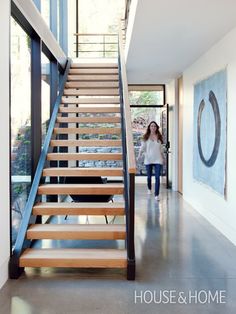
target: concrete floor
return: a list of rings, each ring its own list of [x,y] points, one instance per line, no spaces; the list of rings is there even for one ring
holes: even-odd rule
[[[48,268],[41,270],[29,269],[17,280],[9,280],[0,292],[0,314],[55,314],[92,313],[158,313],[165,314],[186,313],[197,314],[201,313],[222,314],[236,313],[236,248],[184,201],[178,193],[167,191],[162,187],[162,199],[159,204],[154,200],[154,196],[146,196],[146,185],[138,184],[136,190],[136,248],[137,270],[136,282],[127,282],[124,271],[102,270],[84,270],[72,269],[68,270],[60,269],[53,270]]]

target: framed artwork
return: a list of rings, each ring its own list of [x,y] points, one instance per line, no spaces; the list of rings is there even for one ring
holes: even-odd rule
[[[227,134],[226,130],[227,108],[227,74],[226,69],[224,69],[199,82],[194,85],[194,110],[193,155],[193,176],[195,180],[203,183],[221,195],[225,196],[226,180],[226,138]]]

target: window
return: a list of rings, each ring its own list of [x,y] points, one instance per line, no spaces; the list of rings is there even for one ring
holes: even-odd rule
[[[119,27],[120,19],[124,17],[125,4],[125,0],[115,0],[117,1],[103,0],[98,1],[96,0],[79,0],[79,33],[112,33],[117,32]],[[106,12],[106,14],[103,13]]]
[[[106,36],[89,35],[85,36],[84,34],[105,34],[118,33],[120,21],[124,16],[125,6],[125,0],[118,0],[114,1],[106,0],[78,0],[78,27],[79,33],[84,35],[79,36],[78,41],[79,43],[77,52],[79,57],[92,58],[112,57],[111,58],[117,57],[117,44],[118,40],[117,36],[112,35]],[[76,8],[75,1],[68,1],[69,22],[69,52],[70,56],[75,57],[76,49],[76,38],[74,34],[76,33]]]
[[[46,135],[50,118],[50,62],[46,56],[42,53],[41,58],[41,68],[42,78],[41,76],[42,82],[41,80],[42,86],[42,98],[41,96],[42,108],[42,145],[43,145]]]
[[[50,0],[44,0],[42,1],[41,2],[41,14],[43,18],[47,24],[50,29]]]
[[[23,30],[12,17],[11,19],[11,187],[12,233],[12,241],[13,247],[15,242],[20,224],[22,219],[23,213],[30,189],[31,183],[31,70],[30,66],[31,62],[31,40]]]

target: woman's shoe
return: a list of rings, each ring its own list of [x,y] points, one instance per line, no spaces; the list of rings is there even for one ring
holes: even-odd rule
[[[148,189],[148,190],[147,194],[150,195],[152,194],[152,191]]]
[[[158,201],[160,201],[160,197],[159,196],[155,196],[155,200]]]

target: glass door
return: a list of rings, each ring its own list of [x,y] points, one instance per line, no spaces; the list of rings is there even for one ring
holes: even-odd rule
[[[169,108],[168,104],[165,104],[161,109],[160,127],[161,127],[163,137],[164,155],[164,161],[162,173],[162,176],[165,177],[166,182],[166,188],[170,188],[169,171],[169,166],[170,160],[169,156],[170,152],[169,130]]]
[[[142,142],[142,138],[146,130],[148,125],[151,121],[155,121],[159,125],[163,136],[164,142],[164,162],[162,174],[162,180],[166,185],[167,188],[169,188],[169,145],[170,147],[168,130],[169,124],[169,109],[167,104],[164,104],[164,85],[137,85],[139,86],[129,85],[129,97],[131,110],[132,126],[135,153],[137,164],[137,176],[146,175],[146,170],[143,159],[137,161],[137,158],[140,148]]]

